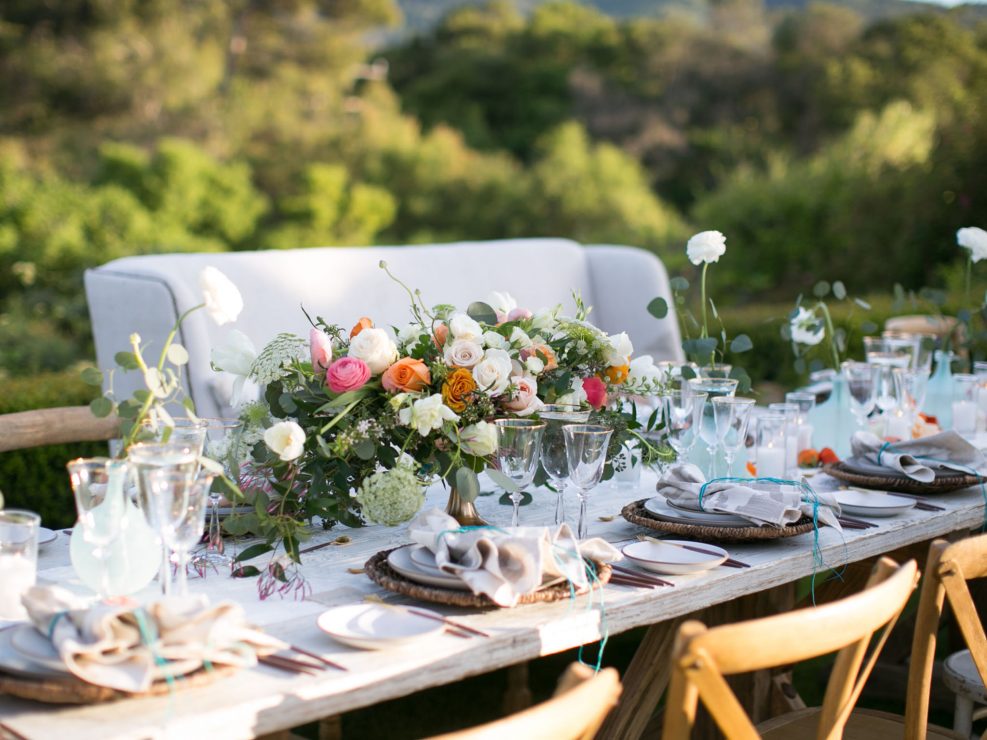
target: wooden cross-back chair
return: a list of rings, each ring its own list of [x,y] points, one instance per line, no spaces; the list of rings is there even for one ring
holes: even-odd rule
[[[919,604],[911,655],[912,665],[909,675],[906,715],[906,740],[925,740],[933,669],[939,624],[947,598],[967,647],[973,671],[980,676],[981,686],[987,685],[987,637],[967,584],[968,580],[987,577],[987,534],[949,543],[943,540],[935,540],[930,547]],[[959,702],[953,728],[969,738],[971,721],[972,705]],[[953,658],[967,658],[959,652],[946,661],[948,667]]]
[[[503,740],[507,738],[515,740],[592,740],[606,716],[617,702],[622,690],[616,669],[608,668],[596,673],[582,664],[574,663],[562,674],[554,698],[500,720],[465,730],[435,737],[431,740]]]
[[[749,621],[709,628],[694,620],[681,625],[674,650],[671,680],[664,720],[664,740],[689,738],[700,700],[727,739],[736,740],[762,737],[831,740],[843,737],[880,738],[901,736],[901,718],[877,712],[853,709],[886,638],[905,606],[918,580],[915,560],[900,566],[886,557],[879,560],[864,591],[831,604]],[[821,708],[795,711],[755,727],[725,680],[727,676],[795,663],[838,651]],[[876,642],[868,655],[868,646],[876,635]]]
[[[0,415],[0,453],[46,445],[92,441],[107,441],[118,436],[120,421],[116,416],[102,418],[94,417],[88,406],[39,409]]]

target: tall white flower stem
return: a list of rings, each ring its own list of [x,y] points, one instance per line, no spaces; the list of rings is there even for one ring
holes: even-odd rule
[[[818,305],[823,314],[826,327],[826,332],[829,338],[829,344],[833,363],[833,367],[836,372],[840,372],[840,360],[836,340],[835,330],[831,315],[825,302],[819,301]]]

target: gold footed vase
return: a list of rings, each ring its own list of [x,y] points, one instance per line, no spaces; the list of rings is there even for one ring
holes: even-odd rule
[[[456,519],[461,526],[488,526],[488,523],[480,516],[475,507],[474,502],[468,501],[460,496],[455,487],[451,487],[448,502],[445,511],[446,513]]]

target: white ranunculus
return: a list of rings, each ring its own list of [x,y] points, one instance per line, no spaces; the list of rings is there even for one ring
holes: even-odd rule
[[[215,267],[206,266],[199,275],[199,286],[203,293],[206,311],[219,326],[236,321],[244,306],[242,296],[234,283]]]
[[[544,361],[539,357],[535,355],[531,355],[525,360],[524,365],[527,372],[534,376],[540,375],[544,371],[545,365]]]
[[[625,331],[618,334],[608,337],[608,345],[606,362],[613,366],[618,366],[627,365],[633,352],[633,347],[631,341]]]
[[[662,369],[655,365],[652,356],[648,355],[642,355],[633,359],[629,364],[628,383],[633,386],[662,382],[664,375]]]
[[[369,367],[373,375],[378,375],[382,373],[398,359],[398,351],[396,345],[385,330],[378,328],[366,328],[350,341],[348,356],[363,360]]]
[[[213,349],[211,353],[211,360],[214,367],[219,370],[229,373],[235,377],[230,396],[230,404],[234,407],[238,406],[244,397],[245,388],[248,383],[251,388],[256,385],[248,378],[257,355],[256,348],[248,336],[239,330],[232,330],[229,335],[226,344]],[[254,395],[252,389],[250,395]]]
[[[449,330],[452,336],[457,339],[467,339],[478,340],[483,334],[483,330],[479,323],[464,313],[457,313],[452,316],[448,322]]]
[[[558,317],[561,312],[561,305],[558,305],[551,309],[542,309],[535,313],[532,319],[532,328],[537,330],[550,331],[554,329],[558,322]]]
[[[421,334],[425,331],[421,325],[416,323],[411,323],[399,330],[397,337],[402,344],[417,344],[417,341]]]
[[[488,331],[484,333],[482,338],[484,343],[487,347],[501,349],[506,349],[508,346],[508,340],[500,334],[494,331]]]
[[[966,227],[957,230],[957,242],[959,246],[966,248],[970,250],[970,259],[975,263],[983,259],[987,258],[987,231],[977,227]]]
[[[797,313],[791,320],[790,327],[792,340],[796,343],[809,346],[814,346],[819,344],[825,336],[825,327],[815,312],[800,306]]]
[[[515,326],[512,331],[510,338],[510,343],[520,348],[524,348],[532,346],[532,341],[528,334],[519,327]]]
[[[507,292],[493,291],[488,295],[487,303],[493,308],[495,312],[506,317],[512,311],[519,307],[516,299]]]
[[[496,425],[485,421],[480,421],[461,430],[459,438],[461,447],[466,453],[479,457],[485,457],[493,454],[498,449],[499,443]]]
[[[443,353],[445,363],[450,366],[466,368],[472,368],[483,359],[484,353],[483,347],[475,341],[468,339],[457,339],[454,341],[446,344]]]
[[[295,421],[282,421],[268,428],[264,433],[264,439],[265,443],[271,451],[278,455],[281,460],[286,462],[294,460],[303,454],[306,437],[304,431]]]
[[[445,404],[440,394],[434,394],[425,398],[417,400],[409,407],[402,408],[399,413],[399,421],[402,425],[414,427],[421,436],[427,436],[430,432],[440,429],[445,422],[457,422],[460,417]]]
[[[501,395],[508,387],[513,370],[511,358],[507,351],[501,349],[489,348],[484,353],[483,359],[472,368],[472,375],[479,389],[491,396]]]
[[[687,243],[687,256],[692,264],[697,265],[716,262],[726,252],[726,238],[720,231],[705,231],[692,236]]]

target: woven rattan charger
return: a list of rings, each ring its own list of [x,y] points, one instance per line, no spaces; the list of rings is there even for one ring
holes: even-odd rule
[[[748,527],[720,527],[697,524],[686,524],[661,520],[651,515],[644,506],[649,499],[642,499],[626,505],[621,512],[622,517],[632,523],[651,529],[704,541],[732,543],[768,540],[796,536],[813,530],[813,522],[811,518],[805,517],[793,524],[781,528],[752,526]]]
[[[364,569],[369,578],[383,588],[419,600],[448,605],[475,608],[501,608],[486,596],[465,591],[455,590],[417,583],[399,574],[388,565],[387,556],[397,547],[376,553],[366,562]],[[518,605],[550,602],[571,599],[571,592],[569,582],[563,582],[520,597]],[[596,571],[596,578],[593,582],[592,589],[601,586],[609,581],[612,571],[609,565],[592,561]]]
[[[980,477],[959,472],[944,475],[938,474],[931,483],[923,483],[902,475],[878,475],[856,472],[840,460],[825,466],[823,471],[833,477],[855,486],[869,489],[925,495],[933,495],[939,493],[946,493],[981,484]]]

